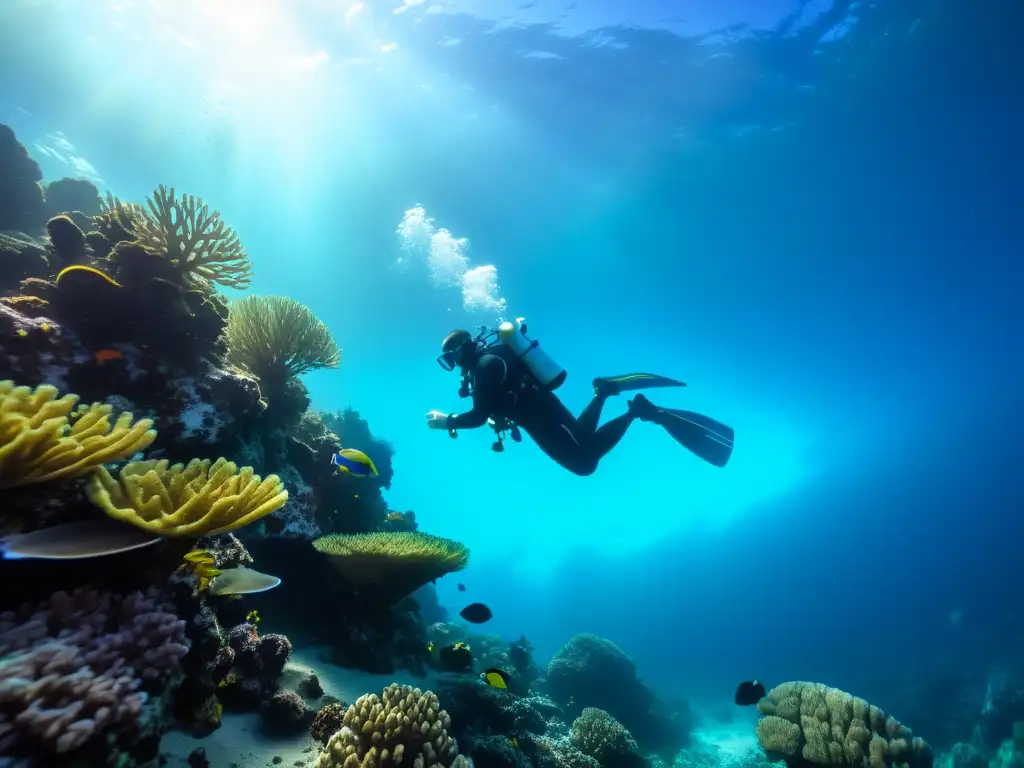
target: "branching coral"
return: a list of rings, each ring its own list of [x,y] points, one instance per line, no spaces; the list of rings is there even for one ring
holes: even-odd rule
[[[78,397],[70,394],[59,398],[56,387],[43,385],[36,388],[16,387],[12,381],[0,381],[0,489],[40,482],[84,476],[101,464],[123,458],[147,448],[157,436],[149,419],[135,422],[131,413],[121,413],[111,426],[112,407],[97,403],[74,410]]]
[[[165,253],[176,267],[184,282],[190,283],[199,288],[207,288],[211,282],[238,289],[248,288],[251,280],[251,264],[236,232],[222,221],[219,210],[211,211],[202,200],[191,195],[176,197],[174,189],[160,185],[147,202],[148,210],[134,222],[133,230],[139,242],[148,249]]]
[[[104,468],[100,468],[90,479],[87,491],[90,500],[111,517],[159,535],[175,537],[209,535],[236,530],[267,515],[287,503],[288,494],[277,474],[261,479],[250,466],[238,469],[234,463],[221,458],[216,461],[194,459],[186,465],[178,464],[171,466],[167,460],[132,462],[122,469],[117,480]]]
[[[308,307],[286,296],[255,296],[243,298],[231,305],[225,332],[229,348],[228,359],[230,363],[251,373],[279,390],[289,378],[314,369],[337,367],[340,361],[340,351],[325,324],[316,317]]]
[[[143,207],[134,203],[125,203],[109,192],[101,203],[101,213],[93,218],[93,226],[112,245],[127,241],[134,241],[136,236],[135,232],[142,227],[145,221],[145,211]]]
[[[317,761],[316,768],[375,768],[389,766],[414,766],[418,768],[468,768],[471,764],[466,758],[459,755],[457,741],[449,736],[450,718],[432,692],[391,684],[379,697],[374,694],[363,694],[345,713],[342,728],[332,736]]]
[[[927,743],[882,710],[851,694],[822,684],[798,681],[784,683],[774,688],[758,703],[758,710],[764,717],[757,723],[757,738],[767,752],[783,758],[795,765],[804,761],[821,766],[849,766],[853,768],[890,768],[898,765],[913,768],[932,768],[933,754]]]
[[[137,689],[144,684],[160,687],[189,650],[184,623],[167,610],[157,591],[120,596],[86,587],[71,593],[56,592],[47,603],[0,615],[0,754],[9,755],[70,752],[104,731],[135,729],[147,695]]]
[[[452,540],[417,532],[378,532],[350,535],[332,534],[316,539],[312,544],[318,551],[331,556],[332,562],[347,580],[357,586],[370,586],[385,591],[407,594],[426,583],[450,573],[462,570],[469,564],[469,550],[462,544]]]

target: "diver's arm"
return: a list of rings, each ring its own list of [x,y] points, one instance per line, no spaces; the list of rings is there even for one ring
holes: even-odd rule
[[[471,410],[458,414],[451,414],[447,417],[446,426],[449,430],[478,428],[486,424],[488,419],[492,416],[495,394],[504,376],[505,370],[504,360],[492,355],[485,355],[477,365],[475,373],[475,380],[472,397],[473,403]]]

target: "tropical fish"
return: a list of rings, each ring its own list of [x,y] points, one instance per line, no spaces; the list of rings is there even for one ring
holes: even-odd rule
[[[121,553],[149,546],[161,540],[138,528],[106,518],[57,525],[23,534],[12,534],[0,539],[0,559],[40,559],[63,560],[85,559]]]
[[[430,653],[434,651],[436,646],[433,642],[429,642],[426,646],[426,650]]]
[[[462,583],[458,583],[457,586],[458,591],[463,592],[467,591],[466,590],[466,586]]]
[[[460,616],[470,623],[481,624],[485,623],[493,617],[492,611],[487,606],[482,603],[472,603],[460,611]]]
[[[481,677],[489,686],[501,689],[508,689],[508,676],[504,671],[495,668],[491,668],[482,673]]]
[[[193,550],[182,557],[184,561],[197,577],[197,590],[201,593],[207,590],[212,580],[223,572],[215,567],[215,554],[208,550]]]
[[[209,550],[192,550],[181,558],[190,564],[207,564],[212,565],[215,561],[215,556],[213,552]]]
[[[331,465],[335,467],[335,474],[346,473],[359,477],[378,477],[378,472],[372,460],[364,453],[356,449],[344,448],[331,455]]]
[[[466,643],[461,642],[441,648],[438,655],[439,661],[443,668],[455,672],[462,672],[468,670],[472,664],[473,658],[470,647]]]
[[[253,570],[243,566],[239,566],[224,571],[211,580],[208,591],[210,595],[221,596],[251,594],[268,591],[278,586],[281,582],[280,578]]]
[[[389,512],[387,515],[387,519],[393,521],[400,521],[404,520],[404,514],[400,512]]]
[[[736,704],[740,706],[751,706],[757,704],[766,694],[766,690],[763,684],[756,680],[741,682],[736,691],[734,699]]]
[[[509,739],[509,743],[513,748],[518,750],[520,747],[517,737],[511,736]]]
[[[123,359],[123,354],[118,350],[104,348],[96,352],[94,356],[97,363],[99,364],[103,364],[109,361],[114,360]]]
[[[17,335],[21,337],[25,337],[29,334],[28,333],[25,329],[18,329],[16,332]]]
[[[246,615],[245,620],[248,623],[255,625],[259,623],[260,617],[257,610],[252,610]]]

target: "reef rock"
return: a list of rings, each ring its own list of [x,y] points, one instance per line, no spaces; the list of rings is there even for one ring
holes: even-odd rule
[[[28,154],[27,150],[19,143],[12,129],[0,123],[0,231],[12,231],[33,234],[40,233],[47,218],[43,189],[40,185],[42,174],[40,167]]]

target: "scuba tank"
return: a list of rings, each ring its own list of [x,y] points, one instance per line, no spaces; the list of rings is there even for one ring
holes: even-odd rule
[[[544,390],[552,391],[558,388],[566,380],[567,372],[548,355],[540,346],[538,342],[527,337],[527,327],[523,318],[518,318],[513,322],[502,322],[498,329],[498,338],[522,361]]]

